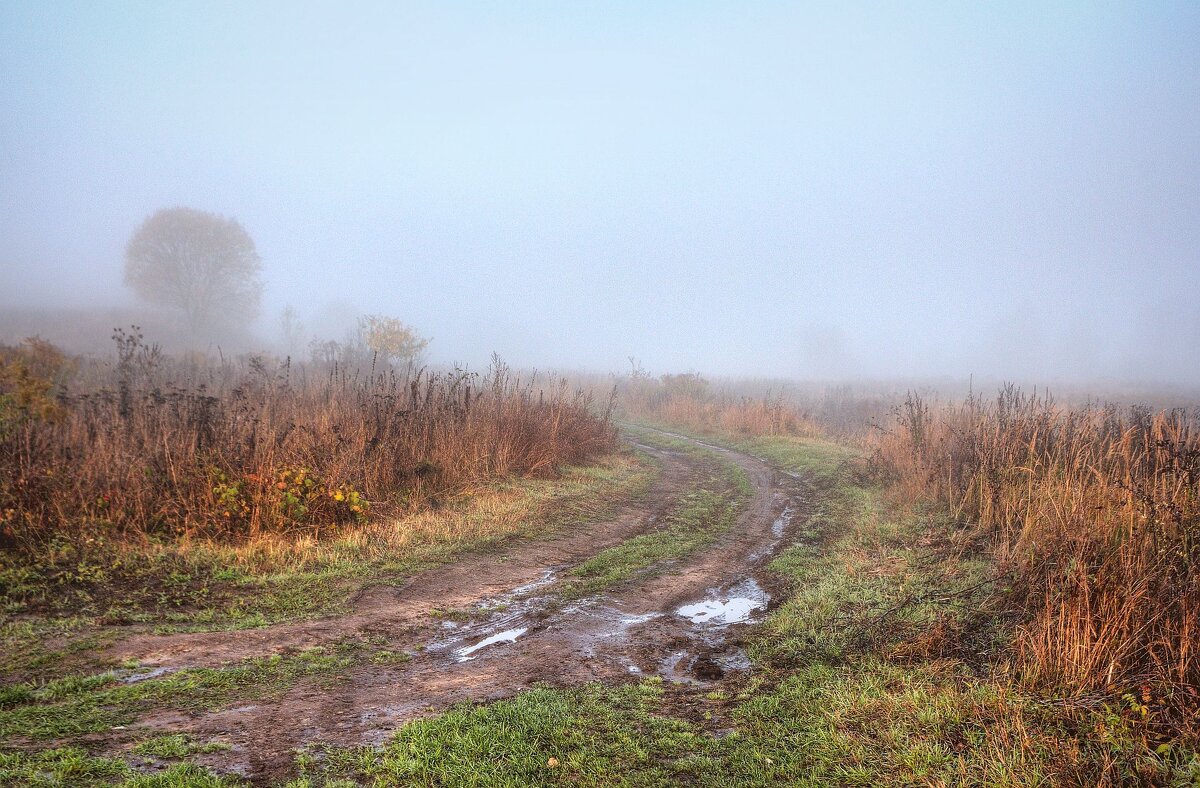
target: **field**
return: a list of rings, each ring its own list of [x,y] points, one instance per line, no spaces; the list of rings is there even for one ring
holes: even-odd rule
[[[0,570],[4,607],[0,701],[0,783],[18,785],[548,785],[1200,785],[1200,416],[1195,410],[1061,404],[1014,389],[947,402],[909,392],[773,394],[756,384],[716,385],[697,375],[560,380],[519,374],[498,363],[485,375],[371,365],[354,369],[253,356],[230,360],[169,356],[125,332],[113,360],[73,358],[40,341],[0,352]]]

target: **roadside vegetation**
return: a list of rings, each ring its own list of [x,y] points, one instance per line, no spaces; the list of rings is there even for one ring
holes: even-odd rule
[[[585,526],[646,489],[656,470],[632,454],[600,457],[592,465],[561,468],[556,478],[520,478],[492,482],[435,508],[379,519],[351,529],[331,530],[322,536],[265,536],[245,542],[150,540],[139,542],[98,535],[81,545],[62,539],[35,556],[14,551],[0,559],[5,611],[15,619],[3,630],[14,638],[22,632],[41,638],[43,626],[32,615],[72,630],[90,621],[102,625],[144,624],[162,631],[173,629],[243,629],[336,610],[353,589],[372,579],[400,577],[444,562],[465,551],[484,548],[515,536],[529,536],[565,525]]]
[[[71,360],[41,341],[3,349],[4,381],[0,412],[0,536],[6,546],[34,552],[59,539],[83,542],[98,535],[147,540],[155,539],[243,541],[266,535],[307,536],[362,526],[371,520],[435,507],[498,479],[554,474],[560,466],[578,464],[615,448],[615,432],[604,413],[596,413],[586,395],[571,392],[564,381],[521,380],[498,362],[485,377],[466,372],[432,373],[410,368],[340,368],[335,364],[305,366],[258,356],[225,363],[166,356],[135,333],[118,332],[116,363]]]
[[[1200,736],[1200,484],[1200,412],[1092,406],[1068,409],[1008,386],[994,400],[970,399],[963,404],[933,408],[913,395],[898,409],[895,424],[875,441],[872,462],[894,498],[910,507],[926,505],[947,516],[951,528],[983,541],[1019,612],[1013,631],[1011,661],[1024,682],[1067,691],[1081,699],[1115,693],[1144,708],[1150,723],[1163,732]]]

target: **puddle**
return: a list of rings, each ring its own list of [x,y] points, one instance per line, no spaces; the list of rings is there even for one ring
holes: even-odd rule
[[[721,680],[729,673],[751,670],[752,664],[744,649],[737,647],[730,647],[722,651],[718,650],[707,652],[693,653],[683,650],[673,652],[658,662],[658,673],[665,679],[676,683],[703,684]]]
[[[545,607],[546,599],[535,594],[538,590],[555,582],[560,567],[544,569],[539,577],[500,594],[482,599],[470,605],[471,620],[463,622],[444,621],[439,625],[443,633],[425,646],[428,652],[449,652],[456,663],[470,660],[475,651],[500,642],[511,642],[527,632],[535,623],[538,611]],[[479,638],[483,639],[470,646],[461,645]]]
[[[470,655],[482,649],[495,644],[505,642],[510,643],[514,642],[528,631],[527,627],[507,630],[487,637],[472,646],[458,649],[453,652],[456,661],[465,661],[475,658]]]
[[[677,651],[670,654],[661,660],[658,667],[658,674],[670,681],[688,683],[695,683],[696,679],[691,675],[689,669],[692,661],[687,651]]]
[[[715,661],[723,668],[727,671],[744,671],[748,670],[752,667],[752,663],[746,651],[741,648],[733,648],[728,651],[715,657]]]
[[[793,513],[792,505],[787,504],[779,515],[772,524],[772,533],[775,538],[779,539],[783,537],[785,529],[792,519]]]
[[[727,592],[678,608],[675,613],[694,624],[713,625],[725,625],[750,621],[756,612],[765,609],[769,600],[769,596],[754,579],[749,578],[729,588]]]
[[[574,633],[575,645],[580,655],[586,658],[596,657],[597,651],[627,638],[631,628],[661,617],[663,613],[655,611],[643,614],[629,614],[611,605],[599,603],[596,599],[568,604],[562,609],[559,621]]]
[[[166,674],[173,672],[173,668],[164,666],[145,671],[137,672],[126,676],[121,679],[122,683],[131,684],[151,679],[157,678]]]
[[[509,603],[516,598],[553,583],[556,579],[557,567],[544,569],[541,577],[528,583],[516,587],[506,593],[494,598],[490,602],[491,606],[497,603]],[[477,604],[478,607],[485,607],[489,605],[489,601],[485,600]]]
[[[616,621],[617,629],[611,634],[622,634],[631,627],[652,620],[661,616],[662,614],[658,612],[650,612],[645,614],[635,615],[625,615],[621,617]]]

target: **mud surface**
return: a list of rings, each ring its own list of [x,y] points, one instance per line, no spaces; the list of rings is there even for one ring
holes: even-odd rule
[[[644,447],[663,462],[663,474],[649,494],[608,521],[540,540],[515,540],[499,549],[423,573],[398,587],[375,587],[357,597],[351,614],[247,632],[135,637],[119,645],[120,656],[138,660],[146,670],[168,671],[190,666],[213,665],[361,637],[412,658],[398,665],[365,664],[344,670],[334,681],[303,681],[277,699],[203,715],[162,714],[144,719],[140,726],[224,741],[233,748],[198,762],[265,783],[289,773],[296,748],[311,743],[351,746],[382,743],[403,722],[464,700],[483,701],[510,696],[540,681],[565,687],[593,680],[616,681],[658,674],[671,681],[705,684],[751,666],[740,644],[746,626],[762,618],[771,603],[770,586],[763,569],[807,504],[804,481],[777,474],[759,459],[718,447],[709,447],[744,470],[755,490],[735,524],[702,551],[607,593],[565,602],[555,589],[565,572],[601,550],[658,526],[659,519],[690,485],[709,475],[708,461],[699,456]],[[449,608],[463,611],[456,620],[444,620],[433,613]]]

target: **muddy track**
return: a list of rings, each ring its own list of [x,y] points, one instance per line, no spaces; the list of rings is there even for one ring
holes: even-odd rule
[[[657,520],[687,488],[710,475],[711,458],[642,446],[661,460],[664,472],[648,496],[607,521],[539,540],[516,540],[485,555],[472,555],[452,565],[430,570],[397,587],[376,586],[357,597],[348,615],[245,632],[136,637],[120,645],[118,654],[166,670],[221,663],[365,636],[414,658],[395,666],[359,665],[347,669],[330,685],[316,680],[300,682],[279,698],[204,715],[160,714],[143,720],[138,727],[184,732],[228,742],[233,748],[202,763],[265,783],[288,774],[296,747],[314,743],[350,746],[381,743],[403,722],[463,700],[484,701],[509,696],[540,681],[565,687],[593,680],[616,681],[654,674],[675,681],[706,683],[750,666],[739,645],[744,627],[766,612],[770,597],[764,565],[787,537],[789,525],[808,504],[804,481],[776,474],[761,460],[720,447],[706,447],[743,469],[754,489],[735,523],[705,549],[600,595],[568,602],[554,592],[560,575],[587,558],[634,535],[656,529]],[[475,611],[466,623],[443,622],[430,614],[450,607]]]

